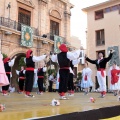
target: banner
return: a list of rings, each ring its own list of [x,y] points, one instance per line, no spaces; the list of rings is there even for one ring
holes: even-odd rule
[[[60,52],[59,47],[63,42],[63,38],[59,36],[55,35],[54,36],[54,51],[55,53],[59,53]]]
[[[112,58],[109,62],[109,66],[111,66],[112,65],[114,61],[118,64],[116,65],[120,65],[119,58],[119,47],[117,46],[111,46],[113,47],[108,47],[107,51],[109,56],[109,52],[112,48],[114,51]]]
[[[21,46],[32,47],[33,45],[33,31],[31,27],[30,26],[22,25],[21,26]]]

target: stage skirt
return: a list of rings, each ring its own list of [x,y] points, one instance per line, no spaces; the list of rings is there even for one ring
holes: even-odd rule
[[[81,84],[82,89],[83,88],[88,88],[94,85],[93,84],[93,83],[91,79],[88,79],[86,82],[83,78]]]
[[[120,90],[120,78],[117,83],[113,84],[110,84],[110,90]]]

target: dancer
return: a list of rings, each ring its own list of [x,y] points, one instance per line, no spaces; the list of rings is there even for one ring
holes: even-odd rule
[[[33,56],[33,51],[32,50],[28,50],[26,53],[26,58],[24,60],[26,64],[26,74],[25,89],[25,96],[28,97],[34,97],[34,95],[31,95],[32,87],[33,89],[34,74],[35,62],[38,62],[46,58],[48,56],[46,55],[39,56],[37,57],[38,56]]]
[[[107,62],[111,59],[114,51],[112,50],[110,50],[110,52],[109,57],[105,58],[103,57],[103,53],[101,52],[98,53],[98,59],[94,60],[89,59],[87,56],[85,56],[86,60],[87,61],[91,63],[96,65],[97,69],[97,79],[100,87],[101,95],[101,96],[99,97],[104,98],[106,94],[106,74],[105,70]]]
[[[44,75],[47,70],[46,66],[42,63],[40,63],[40,67],[37,69],[37,73],[38,79],[37,81],[39,90],[37,93],[37,94],[42,95],[43,93],[43,85]]]
[[[8,78],[10,84],[11,72],[11,68],[14,64],[16,57],[16,56],[12,59],[8,58],[8,57],[3,60],[4,64],[5,71]],[[9,85],[5,85],[7,86],[2,86],[2,92],[4,96],[9,95],[8,93]]]
[[[17,71],[16,69],[16,73],[19,77],[19,81],[18,82],[19,86],[19,90],[18,93],[21,94],[22,94],[24,90],[25,76],[25,71],[24,66],[21,66],[21,71]]]
[[[88,67],[88,63],[86,62],[84,66],[86,67],[82,70],[82,76],[81,87],[84,88],[85,92],[84,95],[87,95],[89,91],[89,88],[94,85],[93,84],[91,77],[92,73],[92,70]]]
[[[54,73],[52,73],[49,77],[49,92],[53,92],[53,89],[52,89],[54,77]]]
[[[0,52],[0,86],[4,86],[9,85],[9,82],[5,72],[3,61],[2,58],[3,60],[3,55],[1,54],[1,50]]]
[[[110,85],[110,90],[113,90],[114,96],[117,96],[120,89],[120,76],[119,78],[120,69],[117,65],[115,61],[114,60],[112,67],[110,67],[108,74],[109,78],[110,76],[110,82],[111,80]]]
[[[74,75],[73,68],[74,70],[74,65],[76,65],[80,62],[80,58],[78,58],[78,59],[70,61],[70,70],[68,84],[68,96],[74,96],[74,86],[73,79]]]
[[[60,76],[59,91],[60,99],[62,99],[66,100],[68,98],[64,96],[66,95],[65,94],[67,91],[68,82],[69,76],[70,60],[73,60],[78,58],[80,54],[81,50],[78,50],[74,52],[68,52],[68,50],[65,44],[61,44],[59,48],[61,51],[61,53],[54,55],[53,54],[51,58],[53,62],[58,62],[58,63],[60,67],[59,72]]]

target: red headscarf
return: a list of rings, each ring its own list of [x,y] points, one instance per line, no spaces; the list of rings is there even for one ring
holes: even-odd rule
[[[65,44],[61,44],[59,48],[62,52],[68,52],[68,50]]]
[[[33,51],[32,50],[28,50],[26,53],[26,58],[29,58],[31,54]]]
[[[5,58],[4,58],[3,62],[5,63],[9,61],[11,59],[7,57]]]

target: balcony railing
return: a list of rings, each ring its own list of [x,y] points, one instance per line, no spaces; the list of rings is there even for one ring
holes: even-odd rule
[[[47,33],[47,36],[49,39],[54,41],[54,35],[50,35],[50,33]],[[64,43],[66,41],[65,38],[65,37],[60,36],[63,40]]]
[[[19,31],[21,31],[21,23],[15,21],[8,18],[0,17],[0,25],[11,28],[12,29]],[[38,29],[31,27],[33,30],[33,34],[37,36],[39,36],[39,32]]]

